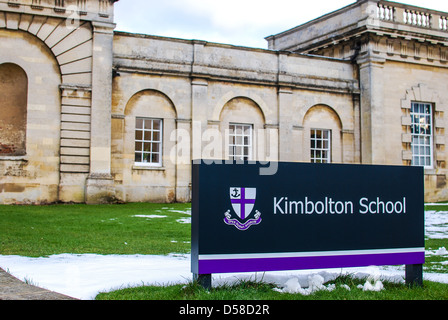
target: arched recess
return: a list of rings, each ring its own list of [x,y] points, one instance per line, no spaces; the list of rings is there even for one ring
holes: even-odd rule
[[[221,115],[226,104],[234,99],[241,98],[243,97],[253,102],[259,108],[265,119],[269,114],[269,109],[267,105],[263,99],[257,95],[249,93],[248,94],[238,95],[231,91],[221,97],[218,102],[213,109],[211,121],[219,121]]]
[[[4,66],[16,65],[14,73],[19,75],[22,88],[16,93],[28,91],[20,99],[19,104],[26,105],[26,110],[21,121],[24,148],[18,148],[15,154],[5,155],[0,155],[0,185],[4,186],[0,194],[0,203],[31,203],[54,202],[59,200],[60,166],[61,108],[61,96],[60,92],[61,76],[58,63],[50,50],[37,38],[31,34],[19,31],[0,29],[0,42],[5,50],[0,50],[0,63]],[[12,105],[5,107],[10,110]],[[11,96],[7,100],[12,99],[16,99]],[[27,84],[25,91],[25,80]]]
[[[171,134],[176,128],[176,121],[177,115],[175,106],[165,94],[159,91],[148,89],[137,93],[127,102],[124,112],[124,119],[116,119],[113,123],[113,130],[118,132],[112,132],[112,171],[116,178],[116,182],[121,185],[118,196],[125,201],[165,201],[170,202],[175,199],[176,169],[175,163],[170,160],[170,152],[176,143],[170,139]],[[121,133],[121,139],[118,139],[119,133]]]
[[[304,161],[309,162],[314,157],[320,158],[322,155],[315,153],[324,150],[328,150],[329,154],[329,162],[340,163],[342,162],[342,140],[341,133],[343,126],[340,118],[334,109],[326,105],[319,104],[312,107],[307,111],[304,117],[303,122],[304,133],[303,138],[303,149]],[[316,151],[313,156],[313,150]],[[327,145],[325,141],[329,142]]]
[[[238,157],[242,156],[244,160],[257,160],[264,161],[266,157],[266,152],[267,148],[266,144],[265,127],[265,117],[263,112],[259,105],[254,101],[246,97],[236,97],[227,102],[222,109],[219,117],[220,131],[224,139],[224,159],[241,159]]]
[[[92,73],[93,39],[91,22],[86,21],[82,21],[76,26],[67,26],[67,20],[63,18],[42,18],[41,16],[21,13],[8,13],[6,17],[4,14],[0,13],[0,28],[17,32],[25,32],[31,35],[52,53],[57,62],[57,66],[62,76],[62,83],[69,84],[78,84],[86,86],[91,85]]]
[[[28,87],[28,78],[24,70],[18,65],[10,63],[0,64],[0,155],[17,156],[21,156],[26,154],[26,133],[27,111]]]
[[[125,116],[135,113],[152,113],[155,117],[160,116],[165,116],[170,115],[175,118],[177,117],[177,111],[175,106],[172,100],[164,93],[158,90],[152,89],[145,89],[135,93],[129,100],[126,104],[124,112]]]

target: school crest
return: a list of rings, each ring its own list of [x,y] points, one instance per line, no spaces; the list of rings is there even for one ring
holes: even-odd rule
[[[225,214],[224,222],[228,225],[233,225],[239,230],[244,231],[248,230],[251,226],[260,224],[262,220],[261,217],[261,213],[257,210],[254,211],[256,200],[257,189],[255,188],[232,187],[229,191],[230,201],[233,210],[228,210]]]

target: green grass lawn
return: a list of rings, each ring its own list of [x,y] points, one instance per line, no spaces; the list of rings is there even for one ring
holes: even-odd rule
[[[204,289],[196,283],[173,285],[165,287],[157,286],[144,286],[132,288],[128,288],[106,293],[100,293],[95,300],[235,300],[241,301],[254,300],[448,300],[448,285],[425,281],[423,287],[410,288],[403,284],[383,282],[385,289],[379,292],[371,291],[364,291],[356,286],[365,284],[366,279],[357,279],[346,276],[342,276],[326,284],[335,284],[335,289],[332,291],[321,290],[309,295],[294,294],[277,292],[273,290],[276,285],[267,283],[254,281],[240,281],[233,285],[226,285],[214,288],[209,291]],[[348,285],[351,290],[348,290],[341,285]]]
[[[80,254],[92,253],[99,254],[127,254],[162,255],[173,253],[190,253],[190,224],[181,221],[189,218],[190,204],[158,204],[136,203],[132,204],[90,206],[84,205],[16,206],[0,206],[0,254],[39,257],[65,253]],[[194,283],[164,287],[152,286],[142,286],[138,288],[129,288],[105,294],[100,294],[97,299],[142,300],[175,300],[179,299],[206,300],[287,300],[291,299],[334,300],[344,299],[351,300],[369,300],[448,299],[448,285],[425,281],[424,288],[408,288],[402,284],[384,283],[386,290],[379,292],[364,292],[355,286],[366,281],[343,277],[335,280],[336,288],[333,292],[320,291],[310,296],[295,295],[275,292],[271,284],[252,281],[243,282],[206,291]],[[447,257],[428,255],[424,268],[425,272],[448,273]],[[448,239],[426,239],[426,250],[436,250],[442,247],[448,248]],[[448,211],[448,206],[425,207],[427,210]],[[351,291],[339,287],[339,284],[350,284]]]
[[[84,205],[17,206],[0,206],[0,255],[18,255],[32,257],[38,257],[64,253],[81,254],[91,253],[102,254],[149,254],[189,253],[190,249],[190,224],[177,223],[177,220],[190,217],[185,212],[190,209],[190,204],[154,204],[141,203],[137,204],[107,205],[88,206]],[[167,216],[164,218],[154,218],[134,217],[137,215],[146,215]]]

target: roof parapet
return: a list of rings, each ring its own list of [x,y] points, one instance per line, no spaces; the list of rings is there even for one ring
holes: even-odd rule
[[[333,12],[286,31],[266,38],[270,50],[286,50],[300,52],[307,51],[315,46],[363,33],[369,31],[392,35],[418,39],[419,41],[426,40],[432,40],[448,43],[448,13],[404,4],[390,1],[376,0],[358,0],[357,2]]]

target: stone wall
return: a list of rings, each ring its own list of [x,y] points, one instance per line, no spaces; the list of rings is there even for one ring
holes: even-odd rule
[[[6,174],[1,178],[0,184],[7,186],[14,185],[14,188],[4,187],[0,197],[4,203],[15,202],[43,202],[66,201],[84,202],[90,199],[101,202],[102,198],[109,199],[113,198],[113,192],[109,190],[105,193],[102,187],[110,181],[110,116],[112,55],[113,21],[113,1],[89,1],[16,0],[12,1],[0,1],[0,36],[2,36],[2,50],[0,54],[0,64],[12,63],[23,69],[28,79],[26,141],[26,148],[22,155],[3,153],[0,157],[3,170],[14,167],[14,175],[21,178],[13,178]],[[101,165],[105,157],[106,165]]]
[[[112,172],[116,186],[117,197],[124,201],[190,201],[190,160],[206,156],[213,159],[227,159],[225,137],[230,123],[251,124],[258,139],[253,149],[254,160],[309,161],[309,132],[312,127],[331,129],[334,133],[333,162],[358,163],[360,159],[358,86],[351,63],[329,59],[195,41],[191,41],[121,33],[116,33],[114,39],[114,66],[116,74],[113,84],[112,124]],[[157,168],[139,167],[134,164],[134,125],[136,117],[160,118],[164,120],[164,156],[163,165]],[[188,142],[177,143],[174,129],[188,134]],[[215,135],[219,141],[212,146],[209,135]]]
[[[0,105],[6,110],[0,118],[0,203],[27,203],[74,202],[101,203],[119,201],[187,202],[191,200],[191,160],[204,158],[216,161],[229,158],[229,131],[232,126],[249,126],[253,132],[250,151],[250,159],[310,162],[311,130],[328,130],[331,135],[331,163],[346,163],[411,165],[410,107],[413,102],[428,102],[434,110],[433,165],[425,169],[426,199],[430,201],[448,200],[445,144],[448,138],[445,127],[448,57],[447,14],[376,0],[363,0],[268,39],[271,50],[254,49],[195,40],[185,40],[113,31],[113,1],[105,0],[68,1],[0,0]],[[143,120],[161,123],[161,161],[150,165],[136,160],[136,127]]]

